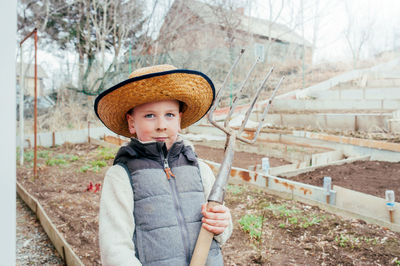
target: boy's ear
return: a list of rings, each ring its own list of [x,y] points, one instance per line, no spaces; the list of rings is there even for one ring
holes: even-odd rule
[[[134,120],[132,115],[128,114],[126,114],[126,120],[127,118],[129,132],[133,135],[137,132],[136,131],[134,125]]]

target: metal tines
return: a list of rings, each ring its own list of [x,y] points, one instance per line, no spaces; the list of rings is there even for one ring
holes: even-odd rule
[[[257,60],[251,68],[241,86],[238,93],[235,97],[230,108],[228,115],[223,126],[217,124],[213,117],[213,113],[221,100],[222,94],[228,79],[239,60],[244,52],[243,48],[235,61],[225,79],[221,88],[218,92],[215,100],[210,110],[208,117],[210,123],[221,130],[226,133],[226,142],[224,158],[219,169],[217,177],[210,192],[208,199],[208,206],[215,206],[219,204],[223,204],[226,188],[231,169],[234,153],[235,143],[236,139],[251,144],[255,142],[261,129],[270,105],[283,79],[283,76],[274,90],[272,95],[269,99],[263,113],[262,118],[258,125],[256,133],[251,140],[241,137],[241,134],[245,128],[249,117],[261,92],[273,70],[273,68],[270,69],[262,83],[257,90],[251,102],[240,127],[237,131],[232,129],[229,124],[231,118],[244,87],[259,60]],[[214,235],[202,227],[199,234],[193,254],[190,266],[196,266],[205,265],[212,239]]]
[[[253,144],[256,140],[263,125],[271,103],[285,76],[282,76],[265,106],[261,119],[257,127],[257,129],[252,139],[243,138],[241,135],[245,128],[251,113],[261,92],[265,87],[265,85],[273,70],[273,67],[271,67],[260,86],[258,88],[247,110],[243,121],[240,127],[237,131],[234,131],[229,125],[232,116],[237,105],[237,100],[239,99],[248,80],[255,67],[259,61],[259,59],[257,59],[250,69],[240,87],[238,92],[234,98],[231,105],[229,112],[226,118],[223,126],[217,123],[213,118],[214,112],[221,100],[223,93],[222,93],[226,87],[227,82],[233,71],[237,65],[244,52],[244,49],[242,49],[239,55],[234,62],[225,78],[221,88],[217,93],[215,100],[212,106],[208,115],[208,119],[210,123],[224,132],[229,136],[234,134],[236,139],[246,143]]]

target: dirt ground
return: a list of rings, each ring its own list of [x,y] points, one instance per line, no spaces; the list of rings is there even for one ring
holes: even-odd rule
[[[332,184],[347,188],[379,197],[385,198],[385,190],[394,190],[396,201],[400,203],[400,162],[370,161],[359,161],[349,164],[323,167],[311,172],[301,174],[297,176],[288,178],[290,179],[317,186],[323,186],[323,176],[330,176],[332,180]]]
[[[16,266],[31,265],[64,265],[61,257],[57,252],[43,229],[36,219],[36,216],[23,201],[22,199],[17,196],[16,199]]]
[[[239,152],[241,153],[235,152],[232,166],[246,169],[250,166],[254,166],[256,162],[261,163],[263,157],[266,157],[258,154],[243,152]],[[199,158],[201,158],[216,162],[222,162],[224,155],[223,149],[212,148],[205,146],[199,145],[195,145],[195,150]],[[271,167],[282,166],[280,165],[290,164],[290,162],[280,158],[269,157],[269,162]]]
[[[234,223],[233,235],[223,247],[225,265],[400,265],[400,234],[378,226],[370,225],[360,220],[345,219],[312,206],[293,201],[281,199],[266,193],[262,189],[251,186],[232,185],[227,188],[226,204],[231,210]],[[38,199],[58,229],[64,236],[85,265],[100,265],[98,246],[98,212],[101,187],[106,170],[111,163],[117,149],[109,149],[87,144],[67,144],[53,148],[38,150],[38,178],[33,180],[32,158],[33,152],[27,150],[25,157],[26,165],[17,168],[17,179],[32,195]],[[365,187],[379,186],[382,174],[374,175],[363,183]],[[370,162],[357,170],[361,174],[367,175],[369,168],[383,166],[374,162]],[[243,164],[250,156],[244,153],[235,153],[237,161]],[[211,160],[216,152],[208,152],[204,155],[199,148],[200,157]],[[335,178],[337,166],[330,168],[329,172],[334,184],[338,184]],[[391,166],[387,168],[381,167],[381,173],[395,167]],[[338,171],[338,177],[347,173]],[[354,169],[349,171],[354,175]]]

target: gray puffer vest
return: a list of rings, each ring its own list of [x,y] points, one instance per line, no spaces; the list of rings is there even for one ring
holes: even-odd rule
[[[149,143],[143,143],[133,138],[129,145],[120,148],[113,164],[120,164],[127,170],[134,194],[134,207],[135,229],[133,240],[136,250],[136,255],[143,265],[156,266],[189,265],[201,225],[201,204],[205,202],[204,192],[197,160],[192,148],[184,145],[183,141],[175,142],[168,152],[164,143],[157,142]],[[223,265],[222,254],[218,243],[213,239],[206,265]]]

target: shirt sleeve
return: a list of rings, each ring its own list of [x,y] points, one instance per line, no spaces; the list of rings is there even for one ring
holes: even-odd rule
[[[134,266],[142,265],[135,255],[135,247],[132,240],[135,228],[135,223],[133,213],[134,206],[133,201],[133,193],[126,170],[122,166],[116,165],[110,168],[107,172],[104,180],[100,202],[99,221],[99,243],[101,259],[103,265]]]
[[[215,177],[211,169],[207,164],[202,161],[199,160],[199,164],[200,172],[203,184],[205,197],[207,200],[213,185],[215,181]],[[214,239],[222,245],[229,239],[232,233],[233,227],[232,218],[227,228],[225,229],[223,233],[214,236]]]

